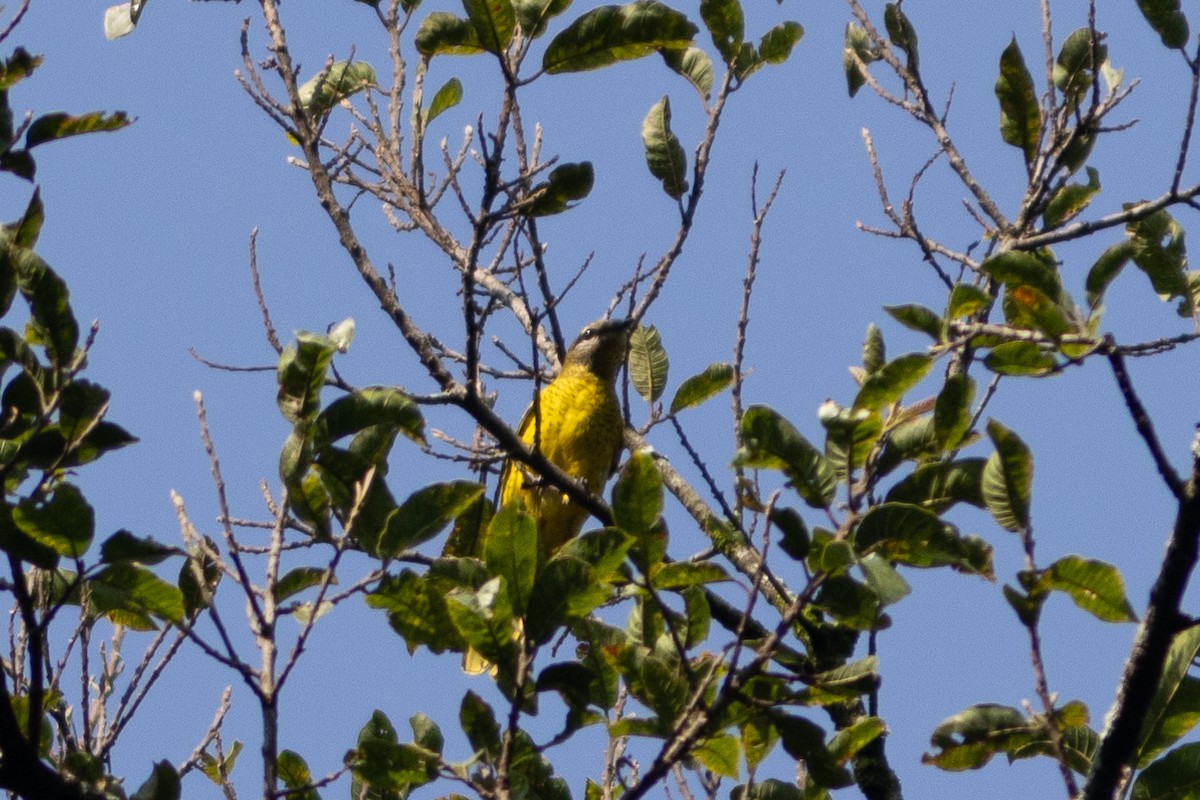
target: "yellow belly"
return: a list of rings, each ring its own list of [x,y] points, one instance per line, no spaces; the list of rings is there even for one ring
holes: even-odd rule
[[[614,389],[585,369],[568,369],[540,392],[537,415],[530,408],[517,431],[523,440],[532,445],[536,442],[542,454],[566,473],[581,480],[590,492],[599,493],[610,475],[621,446],[623,423]],[[537,521],[544,552],[547,556],[579,532],[587,516],[586,510],[570,501],[559,489],[543,484],[539,477],[511,463],[502,476],[501,504],[507,503],[519,494]],[[535,435],[535,419],[540,422],[540,430]]]

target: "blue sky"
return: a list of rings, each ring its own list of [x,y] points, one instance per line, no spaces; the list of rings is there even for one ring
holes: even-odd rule
[[[108,43],[100,32],[105,0],[62,6],[37,0],[10,41],[47,57],[43,68],[11,94],[15,110],[125,110],[137,121],[123,132],[56,143],[39,154],[39,181],[48,213],[39,250],[68,280],[77,317],[102,325],[88,375],[114,392],[110,416],[143,440],[81,474],[102,535],[122,527],[174,543],[179,535],[168,491],[179,490],[201,531],[215,533],[216,502],[197,428],[191,392],[203,391],[235,514],[262,516],[258,480],[276,485],[276,458],[287,429],[274,407],[274,375],[217,373],[195,362],[187,348],[230,365],[272,365],[247,275],[247,241],[255,226],[264,288],[281,335],[355,317],[358,337],[338,366],[353,384],[398,384],[422,393],[433,386],[355,276],[302,172],[286,163],[295,150],[236,85],[241,20],[249,15],[253,53],[263,58],[265,36],[252,3],[153,1],[134,36]],[[746,400],[773,405],[814,441],[822,440],[815,409],[828,397],[848,404],[866,324],[880,324],[893,356],[926,344],[885,317],[883,304],[944,302],[939,283],[914,248],[857,232],[854,223],[883,224],[859,131],[870,128],[894,194],[935,148],[926,131],[867,92],[848,100],[841,65],[844,7],[788,2],[747,4],[750,32],[793,18],[807,30],[789,63],[756,74],[727,108],[694,237],[648,321],[658,327],[671,356],[671,385],[730,355],[749,234],[751,169],[758,163],[761,198],[780,169],[788,173],[768,224],[752,312]],[[1049,761],[990,765],[981,773],[945,774],[917,763],[936,722],[976,701],[1018,704],[1034,696],[1024,635],[999,591],[1021,565],[1018,541],[981,514],[964,513],[955,522],[995,544],[997,584],[949,573],[905,572],[915,593],[892,612],[895,626],[881,637],[882,713],[890,723],[889,755],[911,797],[1054,795],[1059,784]],[[1090,364],[1049,381],[1006,381],[988,411],[1028,441],[1035,456],[1034,522],[1042,564],[1072,552],[1118,564],[1135,608],[1141,611],[1173,516],[1169,499],[1102,363]],[[546,127],[545,151],[596,163],[596,189],[576,211],[542,224],[553,268],[566,277],[593,251],[596,263],[561,312],[570,330],[599,315],[643,252],[652,260],[669,244],[675,210],[643,166],[641,117],[665,92],[671,96],[675,129],[690,154],[703,123],[695,94],[655,58],[593,73],[545,78],[528,89],[524,113]],[[285,699],[282,745],[303,753],[318,776],[334,770],[373,708],[383,709],[399,727],[417,709],[434,716],[453,741],[458,697],[468,684],[451,658],[410,657],[381,615],[351,601],[320,624]],[[999,54],[1015,34],[1036,77],[1040,58],[1036,2],[939,4],[912,0],[904,6],[921,36],[923,70],[938,103],[955,87],[949,125],[969,163],[1006,209],[1015,207],[1024,177],[1019,153],[999,140],[993,86]],[[1131,2],[1100,11],[1113,62],[1142,83],[1116,118],[1140,123],[1101,142],[1093,159],[1103,185],[1096,214],[1160,193],[1170,181],[1186,97],[1188,73],[1160,45]],[[256,709],[233,675],[187,646],[124,738],[114,765],[136,788],[154,760],[183,761],[201,736],[224,685],[236,685],[226,737],[247,742],[236,782],[244,796],[255,790]],[[1051,688],[1089,704],[1097,727],[1108,707],[1134,628],[1101,624],[1058,596],[1047,607],[1044,624]],[[393,262],[417,323],[450,334],[456,325],[455,279],[428,244],[394,233],[366,201],[354,211],[378,265]],[[350,0],[291,0],[282,9],[303,75],[315,74],[329,53],[382,63],[380,37],[369,9]],[[1196,351],[1186,349],[1131,364],[1134,379],[1172,459],[1183,469],[1196,417]],[[1191,326],[1154,298],[1143,276],[1123,274],[1110,295],[1104,329],[1129,342],[1186,332]],[[497,82],[480,59],[436,59],[428,86],[458,75],[466,87],[462,105],[438,119],[434,136],[456,141],[481,110],[489,118]],[[917,195],[926,230],[961,248],[978,235],[962,208],[963,188],[936,169]],[[684,419],[690,435],[719,473],[732,454],[728,404],[723,397]],[[392,474],[396,495],[454,472],[400,447]],[[1058,250],[1067,287],[1078,292],[1091,261],[1120,233]],[[577,797],[601,761],[594,734],[561,757]],[[704,547],[700,536],[674,508],[672,552],[681,557]],[[1085,2],[1054,3],[1058,38],[1085,23]],[[25,205],[24,188],[10,179],[0,209],[11,220]],[[529,396],[523,388],[501,397],[501,408],[514,422]],[[471,431],[462,418],[434,416],[432,424],[465,437]],[[216,789],[194,776],[184,789],[191,797],[218,797]],[[679,452],[663,427],[650,437],[668,455]],[[773,776],[787,778],[791,766],[776,761]]]

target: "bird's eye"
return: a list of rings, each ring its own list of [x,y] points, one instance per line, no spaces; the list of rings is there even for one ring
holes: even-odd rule
[[[582,334],[583,338],[588,339],[592,338],[596,335],[596,331],[593,327],[589,327],[584,330]]]

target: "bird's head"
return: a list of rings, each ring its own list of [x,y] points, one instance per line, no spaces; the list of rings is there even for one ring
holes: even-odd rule
[[[631,319],[601,320],[586,325],[569,348],[563,366],[582,366],[598,376],[608,381],[614,380],[624,360],[628,344],[629,336],[636,322]]]

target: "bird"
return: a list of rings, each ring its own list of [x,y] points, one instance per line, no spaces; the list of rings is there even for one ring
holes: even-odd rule
[[[617,466],[622,447],[624,423],[616,390],[616,377],[625,360],[630,333],[636,321],[630,319],[602,319],[584,326],[566,353],[559,376],[543,387],[525,412],[516,430],[519,437],[567,474],[581,481],[589,493],[599,494]],[[587,517],[587,509],[571,501],[567,495],[520,462],[509,457],[502,467],[499,484],[499,501],[502,506],[520,498],[538,525],[542,554],[546,558],[579,533]]]

